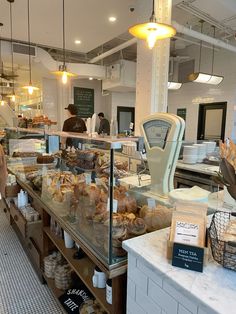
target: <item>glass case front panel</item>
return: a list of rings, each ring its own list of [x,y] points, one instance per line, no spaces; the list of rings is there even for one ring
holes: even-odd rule
[[[169,177],[172,173],[167,171],[170,161],[166,156],[166,161],[160,164],[160,157],[164,147],[159,147],[154,154],[143,154],[138,151],[136,142],[126,142],[122,145],[103,140],[94,140],[90,138],[72,138],[73,145],[53,154],[53,160],[49,158],[46,162],[39,164],[40,158],[36,158],[34,163],[27,164],[23,161],[15,164],[10,163],[9,167],[20,179],[25,181],[40,195],[42,200],[54,214],[64,220],[67,225],[97,256],[100,260],[109,265],[113,265],[125,260],[127,256],[122,247],[122,241],[150,232],[170,226],[173,207],[170,203],[166,191],[171,184],[166,177],[158,177],[158,173],[163,172],[165,166]],[[165,148],[171,150],[176,143],[165,142]]]

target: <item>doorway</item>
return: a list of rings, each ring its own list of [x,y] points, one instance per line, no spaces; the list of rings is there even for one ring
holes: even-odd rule
[[[197,140],[224,140],[225,132],[226,115],[227,109],[227,102],[217,102],[219,103],[201,104],[199,105],[198,128]]]
[[[118,129],[118,133],[126,133],[124,132],[130,130],[130,125],[131,121],[133,124],[135,120],[135,108],[131,107],[127,107],[119,106],[117,108],[117,113]]]

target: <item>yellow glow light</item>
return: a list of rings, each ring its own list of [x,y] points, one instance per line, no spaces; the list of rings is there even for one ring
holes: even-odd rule
[[[1,106],[4,106],[5,103],[4,100],[1,100]]]
[[[176,32],[175,28],[174,28],[170,25],[168,25],[163,23],[147,22],[149,23],[139,24],[135,25],[129,29],[129,31],[133,36],[138,38],[147,40],[149,48],[151,49],[154,47],[157,40],[168,38],[175,36]]]
[[[28,94],[31,95],[32,95],[35,90],[39,90],[39,88],[31,85],[26,85],[28,86],[24,86],[23,89],[27,89],[28,90]]]
[[[62,83],[65,84],[66,84],[68,80],[67,76],[67,72],[63,71],[62,78]]]

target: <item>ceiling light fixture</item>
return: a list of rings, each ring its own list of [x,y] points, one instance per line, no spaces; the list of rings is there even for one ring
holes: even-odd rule
[[[12,12],[12,3],[14,3],[14,0],[6,0],[9,2],[10,6],[10,27],[11,45],[11,66],[12,74],[11,72],[12,80],[12,94],[7,96],[10,97],[12,102],[15,102],[16,100],[15,90],[14,73],[14,61],[13,44],[13,29]]]
[[[77,75],[67,71],[66,61],[66,57],[65,40],[66,42],[65,33],[65,2],[66,1],[62,0],[62,6],[63,30],[62,34],[63,40],[63,64],[61,65],[59,65],[59,71],[54,71],[53,73],[57,75],[60,75],[62,79],[62,83],[65,84],[68,82],[68,77],[72,77]]]
[[[89,80],[93,80],[93,78],[91,77],[89,77]]]
[[[109,21],[113,23],[116,22],[117,18],[113,16],[110,16],[109,19]]]
[[[81,44],[81,40],[75,40],[75,44]]]
[[[174,81],[169,81],[168,84],[168,89],[171,90],[177,90],[181,88],[182,84],[183,83],[173,82]]]
[[[28,90],[28,94],[31,95],[32,95],[34,90],[38,90],[39,88],[32,85],[32,76],[31,59],[31,55],[30,48],[31,50],[30,41],[30,5],[29,0],[27,0],[27,6],[28,24],[28,53],[29,71],[29,85],[24,86],[23,88]]]
[[[1,86],[1,90],[0,101],[1,99],[0,103],[2,107],[4,105],[3,94],[3,84],[2,79],[3,67],[3,63],[1,51],[2,35],[1,30],[2,32],[3,23],[0,23],[0,59],[1,75],[0,80]]]
[[[183,83],[176,82],[173,80],[174,72],[174,59],[176,56],[175,47],[176,39],[174,38],[172,39],[173,45],[173,50],[172,54],[175,56],[171,59],[171,73],[172,73],[169,78],[171,80],[169,81],[168,82],[168,90],[177,90],[181,88],[182,84]]]
[[[153,0],[152,13],[150,19],[148,23],[139,24],[135,25],[130,28],[129,27],[129,31],[133,36],[138,38],[147,40],[148,46],[151,50],[154,47],[157,40],[167,38],[173,37],[176,33],[176,32],[175,28],[170,25],[162,23],[158,23],[155,14],[155,0]]]
[[[188,78],[190,81],[198,83],[202,83],[216,85],[220,84],[223,80],[224,77],[223,76],[213,75],[214,71],[214,63],[215,51],[215,47],[213,44],[212,55],[212,63],[211,74],[201,72],[201,67],[202,47],[202,40],[200,43],[199,62],[199,67],[198,72],[191,73]],[[203,25],[204,21],[200,20],[201,26],[201,35],[203,31]],[[215,39],[215,26],[213,26],[213,35]]]

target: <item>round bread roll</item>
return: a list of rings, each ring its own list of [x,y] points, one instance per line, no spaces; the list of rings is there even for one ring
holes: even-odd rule
[[[140,212],[140,216],[145,222],[147,226],[147,231],[150,232],[168,227],[171,225],[172,215],[173,209],[162,205],[155,206],[157,207],[153,209],[151,209],[146,205],[141,208]]]
[[[137,203],[134,197],[128,196],[125,199],[125,201],[126,211],[132,213],[136,213],[137,211]]]
[[[108,193],[104,192],[104,190],[101,190],[100,197],[100,201],[104,203],[107,203],[108,199]]]
[[[127,227],[129,235],[134,236],[142,235],[142,234],[146,233],[146,225],[143,219],[141,218],[137,218],[129,222]]]

